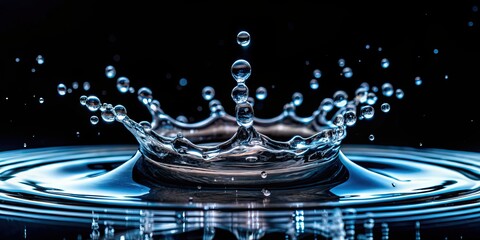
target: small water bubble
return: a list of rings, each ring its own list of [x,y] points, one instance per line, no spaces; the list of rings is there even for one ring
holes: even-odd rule
[[[39,103],[42,104],[44,103],[44,98],[40,97],[39,99]]]
[[[314,90],[318,89],[319,88],[319,84],[317,80],[318,79],[311,79],[309,85],[310,83],[310,88]]]
[[[86,92],[87,91],[89,90],[91,86],[89,82],[87,81],[88,82],[84,82],[83,84],[83,88]]]
[[[79,86],[78,81],[77,83],[76,81],[72,83],[72,88],[74,89],[78,89]]]
[[[422,80],[420,76],[416,76],[418,77],[415,77],[415,85],[419,86],[420,85],[422,84]]]
[[[143,121],[139,122],[139,124],[144,130],[148,131],[152,129],[151,123],[147,121]]]
[[[232,98],[237,104],[242,103],[247,101],[249,92],[247,86],[243,83],[239,83],[232,89],[231,96]]]
[[[101,115],[102,119],[106,122],[113,122],[115,119],[115,113],[113,108],[111,104],[109,104],[104,111],[102,111]],[[87,101],[88,103],[88,100]]]
[[[373,134],[370,134],[369,136],[369,140],[372,141],[374,141],[375,137]]]
[[[250,43],[250,34],[248,32],[244,31],[240,31],[237,35],[237,43],[243,47],[245,47],[249,45]]]
[[[348,126],[352,126],[356,123],[357,119],[356,113],[352,110],[348,110],[350,111],[346,111],[344,115],[345,124]]]
[[[267,172],[263,171],[259,174],[262,176],[260,177],[264,179],[267,178],[268,175]]]
[[[215,95],[215,91],[213,87],[209,86],[207,86],[202,89],[202,96],[205,100],[209,101],[213,99]]]
[[[381,106],[381,111],[386,113],[390,111],[390,107],[391,108],[389,103],[383,103]]]
[[[389,83],[384,83],[382,86],[382,92],[384,96],[389,97],[393,95],[394,91],[394,90],[393,86]]]
[[[100,99],[98,97],[94,96],[90,96],[86,99],[86,103],[85,104],[90,111],[96,111],[100,108],[101,104]]]
[[[142,103],[146,105],[150,103],[153,99],[152,92],[149,88],[145,87],[143,87],[138,90],[138,98]]]
[[[178,115],[180,116],[177,116],[176,120],[180,122],[187,123],[188,121],[187,117],[182,115]]]
[[[236,109],[236,118],[237,124],[244,127],[248,127],[252,126],[253,122],[253,119],[254,115],[252,106],[248,103],[244,103],[246,102],[237,104]]]
[[[362,116],[366,119],[371,119],[374,115],[374,108],[372,106],[368,105],[367,106],[363,106],[360,108],[361,116]]]
[[[297,92],[295,92],[292,96],[292,103],[296,106],[300,106],[302,104],[303,100],[303,95],[301,93]]]
[[[322,74],[322,73],[319,69],[315,69],[313,72],[313,74],[314,78],[318,79],[321,78]]]
[[[341,90],[336,91],[333,96],[334,105],[339,108],[346,106],[347,102],[348,96],[346,92]]]
[[[261,86],[262,87],[258,87],[256,91],[256,95],[255,95],[258,100],[262,100],[266,99],[268,92],[267,94],[267,90],[266,88]]]
[[[342,73],[345,78],[351,78],[353,76],[353,72],[351,68],[349,67],[345,67],[344,69],[343,67]]]
[[[333,99],[329,98],[324,98],[321,103],[320,105],[320,109],[324,111],[328,112],[332,110],[334,106],[334,103]]]
[[[61,83],[59,85],[58,83],[57,90],[58,94],[62,96],[66,94],[67,88],[65,84]]]
[[[186,86],[188,84],[188,80],[185,78],[181,78],[179,81],[179,85],[182,87]]]
[[[40,65],[44,64],[45,61],[43,56],[42,55],[38,55],[36,58],[37,63]]]
[[[404,91],[401,89],[396,89],[396,96],[398,99],[402,99],[404,96]]]
[[[345,68],[345,59],[341,58],[338,60],[338,63],[339,67],[343,68],[344,66]]]
[[[130,84],[130,80],[126,77],[122,77],[124,76],[117,78],[117,85],[116,85],[119,92],[124,93],[125,93],[129,90]]]
[[[271,193],[268,189],[264,188],[262,190],[263,195],[267,197],[271,195]]]
[[[390,63],[388,59],[387,58],[383,58],[381,61],[381,67],[384,68],[384,69],[389,67]]]
[[[234,62],[231,67],[231,73],[233,77],[237,82],[241,83],[247,80],[251,74],[251,67],[248,61],[241,59],[239,59]]]
[[[438,54],[439,52],[439,50],[438,49],[434,49],[433,52],[434,54]]]
[[[99,120],[99,118],[98,117],[94,115],[95,116],[91,116],[90,118],[90,122],[93,126],[94,125],[98,124]]]
[[[127,115],[127,111],[125,107],[122,105],[117,105],[113,108],[115,115],[117,121],[121,121],[124,120]]]
[[[116,75],[116,69],[113,67],[115,66],[109,65],[105,68],[105,74],[107,78],[111,78],[110,79],[115,77]]]
[[[87,96],[83,95],[79,98],[79,100],[81,105],[84,106],[86,105]]]
[[[16,57],[18,58],[15,58],[15,62],[18,62],[16,63],[20,62],[20,58]]]

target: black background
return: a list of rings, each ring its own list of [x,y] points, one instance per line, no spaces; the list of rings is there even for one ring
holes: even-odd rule
[[[101,122],[93,127],[89,122],[90,112],[79,104],[78,96],[95,94],[108,103],[126,105],[130,117],[137,121],[151,119],[148,112],[136,99],[135,94],[122,94],[117,91],[114,79],[105,78],[104,68],[110,64],[116,67],[118,76],[127,76],[137,91],[142,86],[150,87],[166,112],[173,117],[184,115],[196,121],[208,116],[208,102],[201,98],[202,86],[209,85],[216,89],[216,98],[221,100],[227,112],[233,113],[234,105],[229,92],[236,85],[229,72],[231,64],[238,58],[246,58],[252,64],[252,76],[247,82],[252,94],[258,86],[265,86],[268,90],[268,97],[263,103],[256,101],[255,114],[260,117],[273,117],[281,112],[283,104],[290,100],[295,91],[303,92],[305,103],[298,108],[298,114],[305,116],[314,111],[324,97],[331,97],[335,90],[344,89],[351,96],[362,81],[378,87],[384,82],[391,82],[395,88],[402,88],[406,94],[403,100],[379,96],[374,119],[360,122],[350,129],[344,143],[376,144],[455,149],[480,151],[479,131],[478,96],[480,39],[479,34],[480,12],[475,11],[476,1],[452,2],[448,4],[404,3],[345,3],[340,1],[335,4],[296,1],[266,4],[244,1],[229,4],[212,2],[167,4],[162,1],[151,3],[122,3],[115,1],[25,1],[3,0],[0,5],[0,150],[27,148],[65,145],[135,143],[133,136],[118,122],[110,123]],[[236,44],[236,34],[243,29],[252,35],[251,45],[245,49]],[[73,82],[78,82],[80,87],[69,94],[59,97],[55,87],[61,82],[71,88]],[[320,89],[310,90],[308,84],[315,68],[321,69],[324,75],[319,79]],[[341,69],[336,62],[342,57],[355,74],[349,79],[340,76]],[[387,114],[380,112],[379,105],[383,102],[389,102],[393,109]],[[389,58],[390,68],[382,69],[379,62],[383,58]],[[45,59],[45,63],[39,66],[34,60],[40,53]],[[424,80],[422,86],[415,86],[414,79],[418,75]],[[85,92],[81,86],[86,80],[91,84],[91,89]],[[184,87],[179,86],[179,78],[187,78],[188,84]],[[372,143],[367,138],[372,132],[376,137]],[[42,105],[38,100],[41,96],[46,100]],[[204,110],[197,112],[199,105]]]

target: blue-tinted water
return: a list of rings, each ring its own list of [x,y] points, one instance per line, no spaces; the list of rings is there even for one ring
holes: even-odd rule
[[[408,234],[414,239],[417,221],[421,228],[422,236],[449,236],[454,233],[456,238],[472,236],[479,225],[480,175],[480,153],[433,149],[421,149],[379,146],[343,145],[339,159],[347,171],[341,173],[329,184],[316,183],[262,187],[260,173],[258,187],[211,186],[191,185],[146,181],[136,167],[137,162],[142,156],[133,145],[99,145],[29,149],[0,152],[0,192],[0,209],[3,221],[18,221],[45,228],[65,225],[79,227],[79,234],[87,238],[96,231],[91,219],[99,224],[99,237],[109,237],[103,229],[117,229],[110,239],[138,239],[145,235],[155,239],[185,233],[193,233],[209,239],[230,235],[246,239],[268,239],[276,234],[299,238],[303,236],[316,237],[367,237],[370,230],[379,238],[385,234],[385,222],[390,239],[401,239]],[[43,231],[39,236],[56,236],[55,232]],[[373,228],[367,223],[370,219],[374,221]],[[145,221],[149,222],[151,228],[145,225]]]

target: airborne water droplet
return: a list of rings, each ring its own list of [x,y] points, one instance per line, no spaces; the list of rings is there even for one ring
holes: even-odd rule
[[[142,103],[146,105],[150,103],[153,99],[152,92],[149,88],[143,87],[138,90],[138,98]]]
[[[313,74],[314,78],[318,79],[321,78],[322,74],[322,73],[319,69],[315,69],[313,72]]]
[[[335,92],[333,96],[334,105],[339,108],[344,107],[347,103],[348,96],[346,92],[341,90]]]
[[[345,59],[341,58],[338,60],[338,63],[339,67],[343,67],[341,68],[345,67]]]
[[[404,97],[404,93],[402,89],[397,89],[396,92],[396,96],[398,99],[402,99]]]
[[[366,119],[371,119],[374,115],[374,108],[372,106],[368,105],[366,106],[361,107],[360,112],[361,112],[361,116],[362,116]]]
[[[243,103],[241,103],[237,104],[236,109],[236,118],[237,124],[244,127],[248,127],[252,126],[253,122],[253,119],[254,115],[252,106],[249,103],[245,102]]]
[[[44,98],[40,97],[39,99],[39,103],[42,104],[44,103]]]
[[[66,94],[67,88],[65,84],[61,83],[59,85],[58,83],[57,90],[58,94],[62,96]]]
[[[87,96],[83,95],[78,99],[80,100],[80,104],[84,106],[86,105]]]
[[[372,141],[375,139],[375,136],[372,134],[369,135],[369,140]]]
[[[240,31],[237,35],[237,43],[243,47],[245,47],[249,45],[250,41],[250,34],[248,32],[244,31]]]
[[[206,100],[208,101],[214,98],[215,94],[215,90],[211,86],[207,86],[202,89],[202,97]]]
[[[390,63],[388,59],[387,58],[383,58],[381,61],[381,67],[385,69],[389,67]]]
[[[350,111],[345,112],[344,116],[345,122],[347,126],[352,126],[356,123],[357,119],[356,113],[352,110],[348,110]]]
[[[314,90],[318,89],[319,85],[318,81],[316,80],[318,79],[311,79],[310,84],[310,88]]]
[[[381,110],[386,113],[390,111],[390,104],[388,103],[383,103],[381,106]]]
[[[113,122],[115,119],[115,113],[113,108],[111,104],[108,104],[105,109],[101,114],[102,119],[106,122]],[[88,101],[87,99],[87,103],[88,105]]]
[[[94,125],[98,124],[99,120],[100,119],[96,116],[91,116],[90,118],[90,122],[93,126]]]
[[[264,100],[267,96],[267,91],[265,87],[258,87],[256,91],[256,95],[255,95],[258,100]]]
[[[116,69],[112,66],[110,65],[106,67],[105,70],[105,74],[107,78],[111,78],[110,79],[115,77],[116,75]]]
[[[99,98],[95,96],[89,96],[86,100],[86,104],[87,108],[91,111],[97,111],[100,107],[101,103]]]
[[[44,57],[42,55],[38,55],[36,58],[37,63],[40,65],[44,64]]]
[[[418,86],[422,84],[422,79],[418,76],[416,77],[415,78],[415,84]]]
[[[303,100],[303,95],[301,93],[297,92],[295,92],[292,96],[292,103],[296,106],[298,106],[302,104]]]
[[[121,121],[124,120],[127,115],[127,111],[125,107],[122,105],[117,105],[114,107],[114,111],[115,115],[117,121]]]
[[[261,173],[261,178],[265,179],[265,177],[266,179],[268,175],[267,172],[263,171]]]
[[[344,77],[347,78],[351,78],[353,76],[353,72],[351,68],[349,67],[345,67],[342,71]]]
[[[130,84],[130,80],[126,77],[122,77],[124,76],[117,78],[117,88],[121,93],[125,93],[129,90]]]
[[[251,74],[251,67],[248,61],[241,59],[239,59],[234,62],[231,67],[231,73],[234,79],[239,83],[241,83],[247,80]]]
[[[267,189],[266,188],[262,189],[262,191],[263,195],[267,197],[271,195],[271,192]]]
[[[382,92],[384,96],[389,97],[393,95],[394,91],[393,86],[389,83],[384,83],[382,86]]]
[[[87,81],[88,82],[84,82],[83,85],[84,90],[87,91],[89,90],[91,86],[89,82]]]
[[[232,89],[231,96],[234,101],[238,104],[238,103],[242,103],[247,101],[249,92],[247,87],[244,83],[240,83]]]

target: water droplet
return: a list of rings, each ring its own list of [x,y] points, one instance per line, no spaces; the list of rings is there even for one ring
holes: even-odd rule
[[[373,92],[378,92],[378,87],[377,86],[373,86],[372,89]]]
[[[93,126],[94,125],[98,124],[99,120],[100,119],[96,116],[91,116],[90,118],[90,122]]]
[[[262,176],[260,177],[264,179],[267,178],[268,174],[266,173],[268,172],[262,171],[260,175]]]
[[[377,51],[378,50],[380,52],[384,49],[382,47],[378,47]]]
[[[375,139],[375,136],[372,134],[369,135],[369,140],[372,141]]]
[[[346,106],[348,97],[347,93],[344,91],[340,90],[336,92],[335,92],[333,96],[334,104],[335,106],[340,108]]]
[[[332,110],[334,106],[334,103],[332,99],[330,98],[324,98],[321,103],[320,105],[320,109],[324,111],[328,112]]]
[[[18,58],[15,58],[15,62],[18,62],[16,63],[20,62],[20,58],[16,57]]]
[[[35,73],[36,71],[35,67],[34,69],[33,67],[31,70],[32,73]]]
[[[68,88],[67,91],[67,93],[72,93],[74,91],[70,88]]]
[[[110,79],[115,77],[116,75],[116,69],[112,66],[110,65],[106,67],[105,70],[105,74],[107,78],[111,78]]]
[[[42,104],[44,103],[44,98],[40,97],[39,99],[39,103]]]
[[[262,191],[263,195],[267,197],[271,195],[271,192],[267,189],[266,188],[262,189]]]
[[[74,89],[78,89],[79,86],[78,81],[77,83],[76,81],[72,83],[72,88]]]
[[[101,103],[99,98],[95,96],[89,96],[86,100],[86,104],[85,104],[90,111],[96,111],[100,108],[101,104]]]
[[[382,86],[382,92],[384,96],[389,97],[393,95],[394,91],[393,86],[389,83],[384,83]]]
[[[215,94],[215,90],[211,86],[207,86],[202,89],[202,96],[205,100],[209,101],[214,98]]]
[[[368,44],[366,44],[365,47],[365,49],[370,49],[370,45]]]
[[[449,77],[448,75],[445,75],[444,78],[445,79],[447,80]]]
[[[297,92],[295,92],[292,96],[292,103],[296,106],[298,106],[302,104],[303,100],[303,95],[301,93]]]
[[[244,31],[240,31],[237,35],[237,43],[243,47],[245,47],[249,45],[250,43],[250,34],[248,32]]]
[[[362,106],[360,110],[361,114],[361,116],[362,116],[366,119],[371,119],[374,115],[374,108],[372,106],[368,105],[366,106]]]
[[[353,76],[353,72],[351,68],[350,67],[347,67],[343,68],[342,72],[344,77],[347,78],[351,78]]]
[[[342,58],[341,57],[338,61],[339,68],[340,66],[341,68],[345,67],[345,60]]]
[[[433,52],[434,54],[438,54],[439,52],[439,50],[438,49],[434,49]]]
[[[187,123],[188,121],[187,117],[182,115],[178,115],[180,116],[177,116],[176,120],[180,122]]]
[[[314,90],[315,90],[319,88],[319,84],[317,80],[315,79],[311,79],[310,84],[310,88]]]
[[[242,103],[247,101],[249,92],[247,87],[244,83],[240,83],[232,89],[231,96],[234,101],[238,104],[238,103]]]
[[[239,59],[234,62],[231,67],[231,73],[233,77],[237,82],[241,83],[247,80],[251,74],[251,67],[248,61],[241,59]]]
[[[57,90],[58,94],[62,96],[66,94],[67,88],[65,84],[61,83],[59,85],[58,83]]]
[[[387,58],[383,58],[381,61],[381,67],[384,68],[384,69],[389,67],[390,63],[388,59]]]
[[[23,147],[26,148],[27,146],[26,142],[25,144],[24,142]]]
[[[264,100],[267,96],[268,92],[267,94],[267,90],[266,88],[261,86],[262,87],[258,87],[256,91],[256,95],[255,95],[258,100]]]
[[[122,77],[124,76],[117,78],[117,88],[121,93],[125,93],[129,90],[130,84],[130,80],[126,77]]]
[[[115,115],[117,121],[121,121],[124,120],[127,115],[127,111],[125,107],[122,105],[117,105],[114,107],[114,111]]]
[[[344,121],[344,116],[343,116],[339,114],[340,115],[336,115],[333,120],[333,124],[340,127],[344,125],[345,119]]]
[[[43,56],[42,55],[38,55],[36,58],[37,63],[40,65],[44,64],[44,60],[45,61]]]
[[[146,105],[150,103],[153,99],[152,92],[149,88],[143,87],[138,90],[138,98],[142,103]]]
[[[236,105],[236,118],[237,124],[244,127],[248,127],[252,126],[253,122],[253,119],[254,115],[252,106],[248,103],[247,102],[243,102]]]
[[[113,108],[111,104],[108,104],[106,108],[101,114],[102,119],[106,122],[113,122],[115,119],[115,113]],[[87,100],[87,106],[88,104],[88,98]]]
[[[416,77],[415,78],[415,84],[418,86],[422,84],[422,79],[418,76]]]
[[[468,21],[467,25],[470,27],[473,27],[474,25],[473,21]]]
[[[209,102],[209,107],[211,112],[214,113],[223,112],[224,109],[220,102],[221,101],[219,101],[215,99]]]
[[[389,103],[383,103],[381,106],[381,110],[386,113],[390,111],[390,107],[391,108]]]
[[[355,95],[357,100],[361,103],[365,103],[367,100],[368,92],[368,88],[360,87],[356,90]]]
[[[346,111],[344,115],[345,124],[348,126],[352,126],[356,123],[357,119],[356,113],[352,110],[348,110],[350,111]]]
[[[89,82],[87,81],[88,82],[84,82],[83,84],[83,88],[86,92],[87,91],[89,90],[91,86]]]
[[[321,78],[322,74],[322,73],[319,69],[315,69],[313,72],[313,74],[314,78],[318,79]]]
[[[402,99],[404,96],[404,91],[401,89],[397,89],[396,92],[396,96],[398,99]]]
[[[147,121],[143,121],[139,122],[139,125],[146,131],[148,131],[152,129],[151,123]]]
[[[182,87],[186,86],[188,84],[188,80],[185,78],[181,78],[179,81],[179,85]]]
[[[253,97],[248,97],[247,101],[253,106],[254,106],[255,101]]]
[[[80,104],[84,106],[86,105],[87,96],[83,95],[78,99],[80,100]]]
[[[129,91],[130,93],[134,93],[135,92],[135,88],[131,87],[130,86]]]

